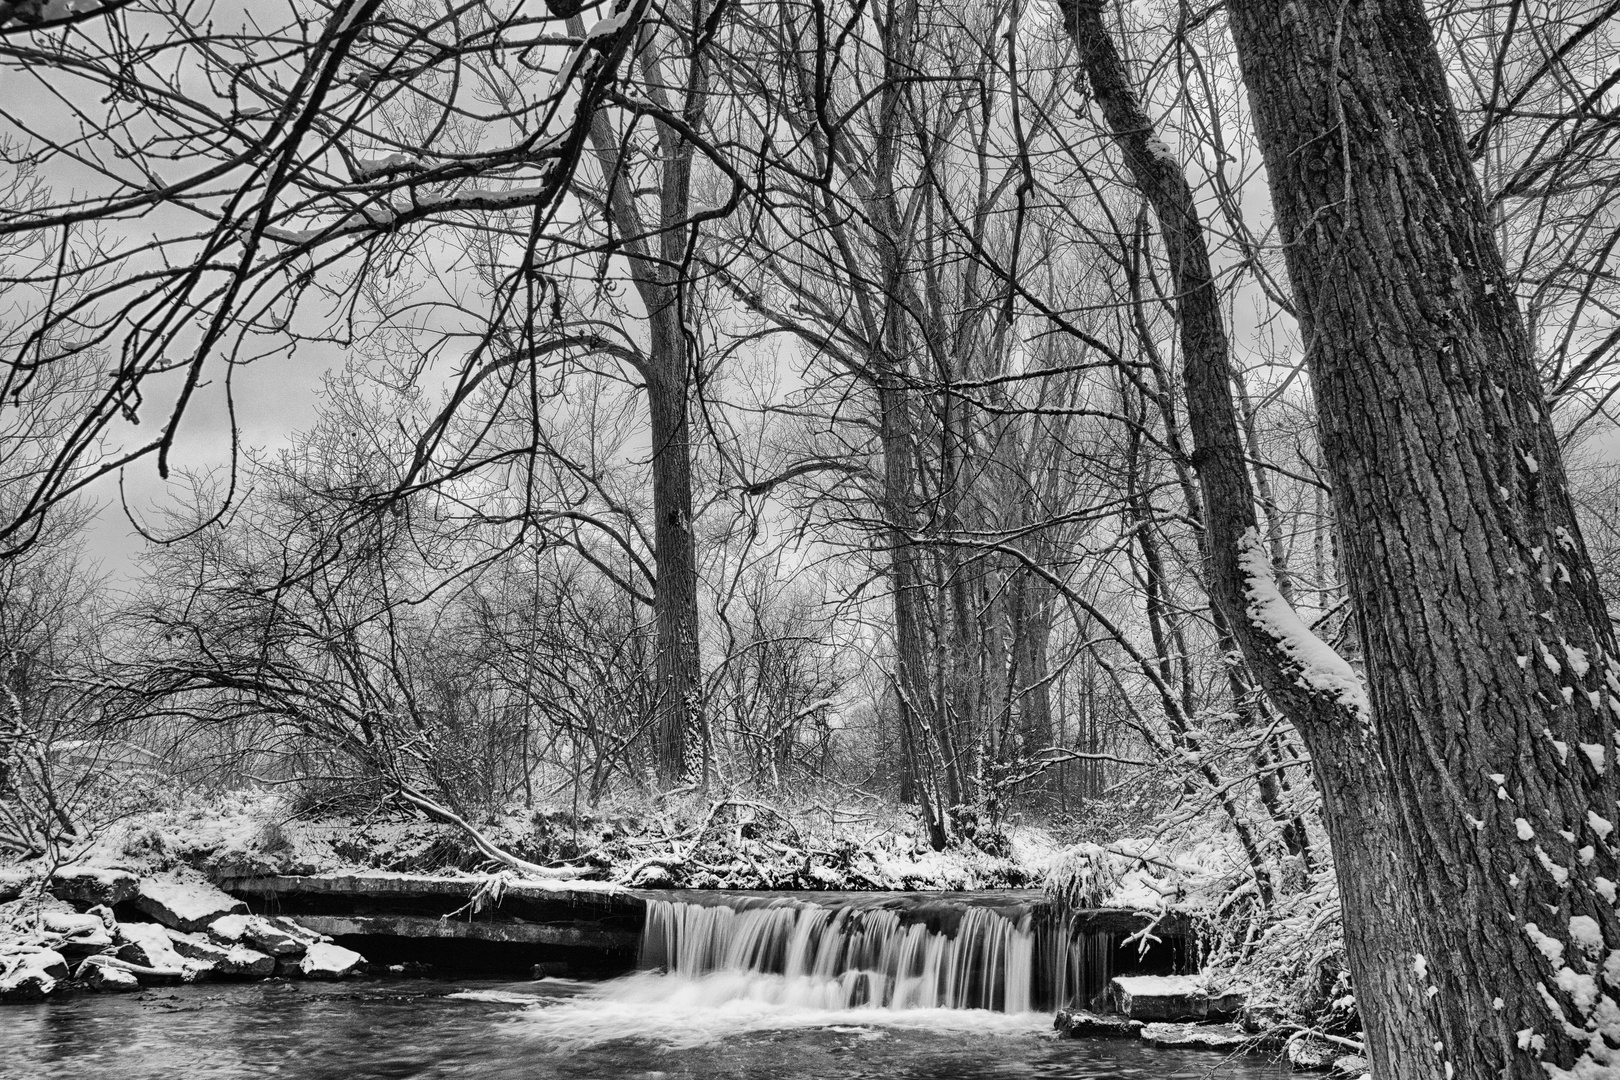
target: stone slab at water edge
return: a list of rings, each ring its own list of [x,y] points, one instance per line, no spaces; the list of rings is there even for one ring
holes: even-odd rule
[[[1255,1041],[1254,1037],[1234,1025],[1225,1024],[1173,1023],[1149,1023],[1141,1028],[1140,1037],[1146,1042],[1159,1047],[1190,1048],[1231,1051],[1241,1049]]]
[[[1146,1022],[1184,1022],[1235,1016],[1242,1008],[1246,996],[1242,991],[1231,989],[1212,991],[1199,976],[1122,976],[1111,979],[1107,991],[1107,1002],[1112,1009],[1131,1019]]]
[[[184,931],[202,930],[218,919],[228,915],[246,913],[248,908],[246,903],[205,882],[156,879],[142,879],[134,897],[134,904],[164,926]]]
[[[1101,1036],[1134,1036],[1141,1022],[1134,1022],[1125,1016],[1112,1014],[1099,1014],[1083,1010],[1060,1009],[1056,1014],[1053,1027],[1061,1034],[1070,1038]]]

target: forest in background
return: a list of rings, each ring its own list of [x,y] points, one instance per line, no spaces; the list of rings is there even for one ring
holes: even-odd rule
[[[1365,634],[1352,607],[1299,317],[1228,21],[1220,6],[750,0],[604,6],[356,1],[272,9],[135,0],[99,8],[0,3],[0,66],[35,108],[0,115],[4,379],[0,418],[0,842],[16,857],[69,857],[114,820],[182,793],[278,790],[305,817],[393,807],[478,826],[509,811],[741,799],[794,812],[876,798],[914,813],[920,843],[1006,854],[1009,825],[1039,822],[1065,840],[1220,832],[1237,856],[1224,887],[1273,919],[1334,894],[1312,754],[1218,601],[1223,543],[1241,542],[1250,605],[1281,599],[1312,636],[1358,666]],[[1614,5],[1551,0],[1426,9],[1605,596],[1620,597],[1620,462],[1615,427],[1620,75]],[[1212,495],[1194,324],[1222,337],[1242,524]],[[318,420],[262,449],[237,440],[263,395],[318,389],[237,379],[309,355],[323,358]],[[83,549],[94,519],[123,511],[144,535],[129,583],[108,584]]]

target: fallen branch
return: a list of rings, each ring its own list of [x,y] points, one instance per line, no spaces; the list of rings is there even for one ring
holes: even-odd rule
[[[547,867],[524,860],[499,847],[487,839],[478,829],[451,810],[432,800],[422,793],[402,784],[398,788],[398,797],[433,818],[461,829],[472,841],[479,851],[492,860],[502,863],[531,877],[559,880],[579,879],[594,868],[568,865],[560,867]]]
[[[1313,1038],[1332,1043],[1349,1049],[1358,1054],[1366,1054],[1366,1048],[1363,1042],[1345,1037],[1329,1034],[1318,1029],[1299,1027],[1285,1042],[1285,1047],[1304,1038]]]

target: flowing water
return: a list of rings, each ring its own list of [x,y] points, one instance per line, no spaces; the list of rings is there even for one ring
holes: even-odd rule
[[[1040,916],[1037,895],[955,894],[947,898],[917,894],[685,894],[671,900],[649,900],[640,967],[693,978],[722,973],[733,977],[708,981],[731,992],[778,1004],[835,1010],[862,1007],[889,1009],[979,1009],[1019,1013],[1090,1000],[1111,977],[1115,935],[1077,933]]]
[[[338,985],[279,981],[237,985],[209,984],[0,1009],[0,1077],[34,1080],[158,1080],[435,1078],[601,1080],[830,1080],[913,1080],[1055,1078],[1086,1080],[1281,1079],[1282,1071],[1260,1059],[1148,1048],[1135,1039],[1057,1040],[1045,999],[1094,982],[1099,973],[1081,970],[1098,943],[1056,943],[1023,906],[972,901],[918,903],[875,898],[818,902],[763,896],[650,903],[640,971],[615,980],[510,982],[389,979]]]
[[[1058,1078],[1073,1080],[1283,1080],[1284,1073],[1261,1059],[1150,1049],[1131,1039],[1055,1040],[1049,1015],[937,1009],[828,1011],[735,998],[715,1004],[704,981],[641,973],[608,983],[396,981],[343,985],[280,982],[186,987],[41,1005],[0,1007],[0,1076],[18,1080],[408,1080],[944,1080]]]

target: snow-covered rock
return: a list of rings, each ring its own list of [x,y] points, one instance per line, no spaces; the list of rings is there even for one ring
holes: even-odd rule
[[[84,964],[88,964],[114,967],[135,977],[141,986],[165,986],[177,984],[185,980],[189,972],[183,968],[155,968],[130,961],[114,955],[102,955],[87,958]]]
[[[1202,984],[1194,976],[1119,976],[1110,981],[1107,991],[1108,1002],[1120,1013],[1134,1020],[1149,1021],[1191,1021],[1204,1019],[1208,1013],[1209,998]]]
[[[165,926],[188,932],[204,929],[223,916],[247,911],[247,904],[204,882],[155,879],[141,880],[134,902],[137,907]]]
[[[140,981],[134,973],[120,966],[103,962],[97,962],[98,957],[82,961],[76,973],[76,978],[88,989],[99,992],[127,992],[140,990]]]
[[[53,872],[48,885],[49,890],[60,898],[82,904],[100,904],[110,906],[125,902],[136,894],[139,884],[137,876],[127,870],[103,867],[62,867]]]
[[[226,950],[226,955],[214,963],[215,973],[222,977],[246,979],[264,979],[275,973],[277,962],[275,958],[242,945],[235,945]]]
[[[300,924],[285,916],[275,916],[269,918],[269,922],[301,942],[307,949],[309,945],[322,942],[331,943],[332,938]]]
[[[165,927],[154,923],[127,922],[119,924],[116,936],[120,946],[117,951],[117,957],[130,963],[143,967],[179,973],[184,972],[186,964],[183,957],[174,947],[171,937]]]
[[[255,915],[228,915],[213,921],[207,928],[210,935],[223,942],[244,944],[277,958],[294,957],[302,954],[310,944],[319,943],[320,936],[301,928],[290,929],[279,922]]]
[[[42,912],[40,920],[44,929],[50,932],[71,935],[97,932],[106,933],[107,928],[102,918],[96,914],[52,910]]]
[[[1130,1020],[1123,1016],[1098,1014],[1084,1010],[1065,1010],[1058,1011],[1054,1021],[1054,1028],[1066,1037],[1080,1037],[1130,1034],[1134,1026]]]
[[[254,916],[243,914],[224,915],[212,922],[205,928],[210,937],[217,941],[230,944],[241,943],[245,938],[248,927]]]
[[[3,972],[0,976],[0,1001],[23,1001],[40,1000],[55,992],[68,976],[69,971],[65,958],[59,953],[50,949],[13,946],[13,951],[0,956]]]
[[[208,964],[213,974],[223,978],[256,979],[269,977],[276,969],[276,958],[242,944],[218,945],[201,935],[170,931],[171,940],[176,951],[188,960]]]
[[[316,943],[309,947],[298,964],[298,970],[304,977],[314,979],[339,979],[359,973],[366,963],[361,954],[334,944]]]
[[[23,895],[34,883],[35,878],[24,869],[14,867],[0,868],[0,902],[15,900]]]
[[[1140,1034],[1143,1040],[1158,1047],[1221,1050],[1228,1051],[1238,1049],[1251,1040],[1250,1036],[1234,1025],[1225,1024],[1161,1023],[1149,1023],[1142,1028]]]
[[[1343,1055],[1342,1048],[1324,1040],[1306,1036],[1292,1039],[1286,1046],[1285,1056],[1290,1067],[1296,1071],[1320,1071],[1330,1069],[1337,1058]]]
[[[113,935],[99,916],[87,914],[49,912],[41,914],[41,922],[44,929],[57,940],[52,940],[52,946],[67,957],[76,958],[92,955],[111,950],[114,943]]]
[[[168,932],[171,945],[175,952],[184,959],[205,961],[213,964],[224,959],[230,953],[230,946],[222,946],[214,943],[202,935],[172,930]]]
[[[1370,1067],[1366,1057],[1354,1054],[1346,1054],[1335,1059],[1332,1064],[1331,1070],[1334,1077],[1342,1077],[1348,1080],[1358,1080],[1369,1073]]]

